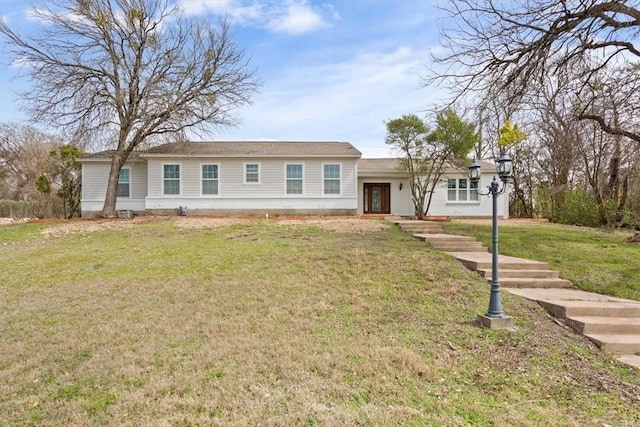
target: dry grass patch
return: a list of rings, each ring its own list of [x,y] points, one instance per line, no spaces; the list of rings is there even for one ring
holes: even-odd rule
[[[221,425],[601,425],[632,425],[640,420],[640,380],[634,372],[613,362],[581,337],[549,320],[539,306],[505,294],[505,309],[517,319],[517,332],[481,330],[472,319],[486,308],[488,291],[483,281],[451,259],[390,226],[365,233],[335,232],[315,223],[285,223],[261,220],[198,228],[181,228],[178,221],[147,221],[123,229],[53,235],[37,241],[0,248],[0,404],[0,425]]]

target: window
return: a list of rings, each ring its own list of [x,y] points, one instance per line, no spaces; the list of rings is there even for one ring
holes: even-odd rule
[[[259,164],[245,164],[245,183],[260,183]]]
[[[286,164],[286,194],[291,195],[299,194],[303,194],[303,164]]]
[[[168,195],[180,195],[180,165],[172,164],[170,165],[163,165],[164,190],[163,194]]]
[[[130,197],[130,169],[124,169],[124,168],[120,170],[118,180],[117,193],[117,197]]]
[[[219,177],[218,172],[218,165],[202,165],[202,195],[218,195],[218,181]]]
[[[340,180],[340,164],[325,164],[323,168],[324,178],[323,177],[324,189],[324,194],[329,195],[340,194],[340,189],[341,185]]]
[[[479,197],[477,189],[477,185],[464,178],[456,179],[450,177],[447,181],[447,201],[478,201]]]

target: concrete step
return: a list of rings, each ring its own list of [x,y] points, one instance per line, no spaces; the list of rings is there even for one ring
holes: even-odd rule
[[[402,230],[410,232],[436,233],[444,233],[442,226],[438,223],[434,222],[422,221],[397,221],[396,223]]]
[[[433,242],[468,242],[481,243],[476,241],[473,237],[452,235],[440,233],[426,233],[424,234],[420,233],[416,233],[412,235],[417,239],[424,241]]]
[[[578,332],[585,334],[634,334],[640,336],[640,317],[613,317],[591,316],[577,316],[567,318],[565,322]]]
[[[595,343],[599,347],[604,351],[608,353],[612,353],[631,354],[640,353],[640,335],[632,334],[585,334],[585,336]]]
[[[503,256],[499,256],[499,265],[500,269],[511,270],[548,270],[548,264],[543,262],[515,258]],[[451,254],[462,262],[469,269],[474,271],[483,270],[492,270],[492,265],[491,254],[489,253],[480,255],[476,253],[470,252],[469,254],[461,253]]]
[[[567,280],[558,278],[531,278],[509,277],[503,278],[499,277],[500,285],[507,288],[570,288],[572,283]],[[488,278],[487,281],[490,282],[492,278]]]
[[[640,316],[640,303],[619,301],[599,301],[569,300],[553,300],[551,299],[537,302],[554,315],[559,318],[591,316],[606,317],[636,317]]]
[[[450,253],[461,252],[481,252],[485,253],[489,250],[481,245],[457,245],[435,244],[430,244],[436,249],[446,252]]]
[[[499,268],[499,279],[506,278],[559,278],[559,271],[546,270],[518,269],[514,270]],[[490,279],[492,275],[492,269],[484,270],[481,269],[477,271],[486,278]]]

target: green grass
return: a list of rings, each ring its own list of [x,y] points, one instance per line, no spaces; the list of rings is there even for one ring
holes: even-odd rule
[[[144,222],[118,221],[114,229],[86,229],[81,221],[76,231],[42,234],[42,224],[0,227],[0,425],[149,425],[290,425],[294,426],[327,425],[505,425],[528,426],[637,425],[640,420],[640,378],[633,369],[620,365],[576,334],[553,323],[535,303],[505,293],[504,305],[516,320],[516,331],[493,331],[479,328],[474,317],[487,309],[488,291],[486,283],[459,263],[393,227],[364,232],[332,231],[322,224],[290,224],[267,221],[245,221],[233,224],[204,223],[201,227],[183,228],[171,219]]]
[[[512,223],[507,225],[503,224],[499,228],[499,253],[506,255],[547,262],[552,269],[560,271],[561,277],[570,280],[575,287],[585,290],[640,301],[640,245],[624,242],[632,233],[628,233],[554,224],[537,224]],[[491,226],[457,222],[452,222],[445,225],[447,232],[474,236],[491,248]]]

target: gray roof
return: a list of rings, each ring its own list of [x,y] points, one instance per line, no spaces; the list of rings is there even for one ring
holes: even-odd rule
[[[358,160],[358,171],[370,171],[387,172],[398,171],[398,158],[364,158]],[[496,166],[489,162],[482,160],[479,163],[484,171],[495,171]],[[462,169],[453,167],[449,170],[462,170]]]
[[[203,156],[228,157],[350,157],[361,158],[361,152],[348,142],[302,142],[298,141],[280,142],[254,141],[222,141],[218,142],[185,142],[169,143],[153,147],[144,152],[143,157]]]
[[[358,161],[358,170],[377,171],[397,171],[398,162],[398,158],[363,158]]]

